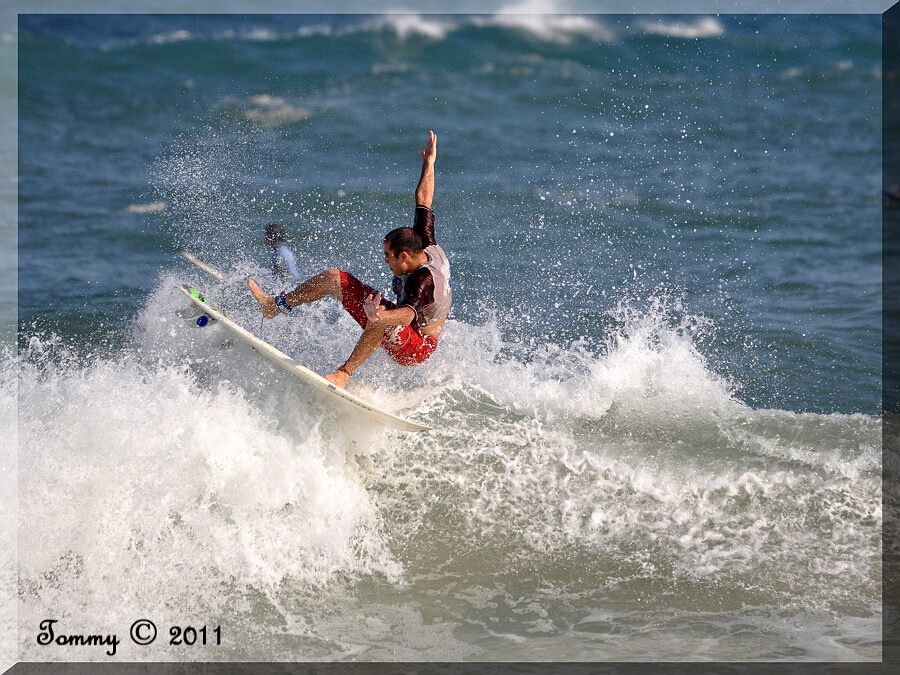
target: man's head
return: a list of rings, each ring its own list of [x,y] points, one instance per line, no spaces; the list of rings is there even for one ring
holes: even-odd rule
[[[416,269],[421,263],[423,250],[421,237],[411,227],[402,227],[393,230],[387,234],[384,240],[385,261],[395,275],[400,276]]]
[[[282,226],[278,223],[270,223],[265,230],[265,244],[270,247],[276,248],[287,241],[286,233]]]

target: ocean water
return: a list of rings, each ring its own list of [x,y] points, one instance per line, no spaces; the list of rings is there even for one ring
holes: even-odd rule
[[[370,16],[21,16],[19,24],[18,350],[2,355],[2,430],[19,449],[18,508],[17,647],[19,660],[413,660],[417,661],[598,660],[881,660],[881,24],[878,16]],[[178,285],[196,284],[229,316],[319,373],[337,368],[355,344],[359,329],[335,302],[324,301],[263,324],[243,281],[249,274],[274,291],[285,286],[268,272],[261,231],[269,221],[283,223],[304,273],[338,266],[387,291],[391,280],[380,251],[384,233],[409,221],[427,130],[437,132],[436,232],[453,265],[454,306],[438,351],[424,366],[403,369],[378,353],[352,379],[350,390],[386,409],[436,427],[424,435],[388,431],[332,408],[213,326],[197,328]],[[48,618],[65,634],[118,634],[119,649],[39,644],[40,623]],[[225,271],[220,283],[178,257],[185,247]],[[153,620],[161,637],[139,646],[127,636],[138,619]],[[170,644],[175,627],[206,628],[207,644]],[[4,469],[16,465],[14,448],[4,451]]]

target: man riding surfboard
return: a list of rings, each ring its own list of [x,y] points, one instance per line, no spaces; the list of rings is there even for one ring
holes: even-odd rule
[[[349,358],[335,372],[323,376],[330,382],[343,388],[356,369],[381,346],[400,365],[412,365],[424,362],[435,350],[452,302],[449,261],[442,248],[437,245],[434,234],[434,213],[431,209],[434,191],[434,171],[437,137],[431,130],[425,149],[419,152],[423,158],[422,172],[415,192],[416,206],[413,227],[401,227],[389,232],[384,239],[385,261],[395,276],[392,285],[397,298],[396,303],[383,299],[379,291],[361,282],[348,272],[334,268],[328,269],[302,283],[293,290],[273,297],[264,292],[252,278],[247,281],[250,290],[261,306],[264,318],[270,319],[295,307],[329,296],[336,298],[364,330]]]

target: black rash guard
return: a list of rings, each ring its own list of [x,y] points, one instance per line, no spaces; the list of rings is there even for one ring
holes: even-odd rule
[[[434,232],[434,211],[422,205],[416,207],[413,230],[421,237],[424,251],[429,259],[410,274],[394,278],[392,286],[398,299],[396,307],[410,307],[417,315],[411,324],[414,329],[418,330],[447,317],[452,299],[450,287],[450,266],[446,254],[436,242]]]

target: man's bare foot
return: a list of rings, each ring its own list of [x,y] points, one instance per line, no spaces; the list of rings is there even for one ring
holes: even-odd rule
[[[351,376],[347,371],[340,369],[331,374],[327,374],[323,376],[326,380],[338,387],[343,389]]]
[[[260,304],[264,318],[269,319],[273,318],[280,313],[276,305],[273,297],[265,293],[252,278],[248,278],[247,283],[254,297]]]

